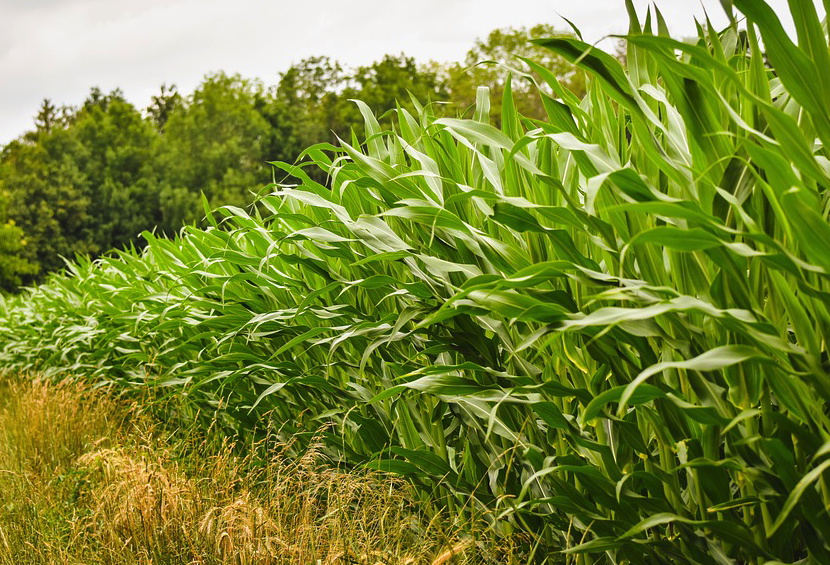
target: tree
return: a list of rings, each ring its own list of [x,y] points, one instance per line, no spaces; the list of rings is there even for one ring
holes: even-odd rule
[[[348,84],[350,78],[344,71],[341,65],[328,57],[310,57],[291,66],[281,77],[274,96],[275,111],[283,114],[290,133],[290,144],[298,153],[311,144],[326,141],[335,142],[334,133],[342,133],[342,121],[340,117],[342,103],[340,94]]]
[[[459,112],[466,112],[475,106],[476,86],[488,86],[491,93],[491,113],[497,124],[500,120],[501,103],[508,71],[505,67],[511,67],[526,72],[531,71],[518,57],[529,58],[553,73],[562,85],[581,97],[586,92],[584,75],[564,59],[543,48],[529,42],[534,39],[564,34],[549,25],[541,24],[531,27],[495,29],[485,40],[477,40],[474,46],[467,54],[464,64],[454,63],[444,68],[451,98]],[[529,117],[541,118],[545,116],[544,107],[536,91],[524,80],[513,80],[511,84],[515,103],[520,112]],[[531,72],[540,84],[545,84],[536,73]]]
[[[395,108],[397,104],[411,108],[410,93],[423,104],[432,101],[445,101],[449,95],[444,82],[436,70],[427,66],[416,65],[415,59],[402,54],[398,56],[386,55],[382,59],[368,66],[360,67],[356,70],[353,80],[356,86],[352,96],[365,102],[379,114]]]
[[[96,252],[103,252],[135,240],[141,231],[158,224],[161,220],[159,209],[159,189],[157,179],[158,136],[153,124],[143,119],[138,109],[124,99],[119,91],[114,91],[96,103],[87,103],[77,115],[71,132],[77,141],[78,152],[73,157],[85,179],[84,191],[89,200],[88,212],[93,223],[90,246]]]
[[[185,222],[197,221],[204,216],[199,194],[204,192],[212,206],[227,205],[246,206],[251,200],[249,192],[268,183],[271,177],[266,154],[270,139],[270,124],[255,107],[255,101],[264,89],[261,83],[221,73],[208,76],[186,102],[173,110],[165,128],[159,165],[163,172],[161,200],[161,227],[166,230],[176,230]]]
[[[7,195],[6,216],[23,229],[28,243],[21,251],[25,258],[39,265],[41,274],[63,267],[61,256],[71,257],[76,253],[89,253],[96,250],[90,246],[92,238],[92,225],[89,214],[89,192],[85,176],[81,171],[74,156],[83,149],[69,130],[58,128],[48,134],[40,133],[36,143],[25,139],[12,142],[3,149],[0,177]],[[23,283],[34,282],[25,277]]]
[[[11,292],[21,285],[23,281],[22,277],[34,275],[38,272],[38,266],[25,258],[24,252],[28,243],[22,229],[11,219],[7,217],[9,193],[3,189],[0,183],[0,291]]]
[[[120,88],[113,89],[109,94],[105,94],[98,86],[91,88],[90,93],[82,106],[82,110],[89,110],[95,107],[98,107],[105,111],[110,103],[115,100],[125,101],[124,95]]]
[[[425,66],[419,66],[412,57],[402,54],[398,56],[388,55],[373,64],[359,67],[350,72],[343,69],[341,65],[327,57],[311,57],[296,64],[283,74],[276,91],[275,104],[284,110],[284,114],[290,123],[293,145],[301,150],[315,143],[326,141],[334,143],[337,137],[348,138],[350,128],[364,124],[359,110],[351,99],[360,99],[380,115],[398,105],[411,106],[410,93],[420,100],[442,100],[448,96],[445,86],[435,70]]]
[[[463,63],[422,65],[404,54],[386,56],[371,64],[349,69],[330,57],[311,57],[300,61],[281,74],[278,84],[268,89],[260,82],[222,73],[208,75],[192,95],[183,97],[173,85],[163,84],[146,109],[138,111],[118,88],[108,93],[94,86],[80,107],[58,106],[44,98],[34,121],[34,129],[6,146],[0,154],[0,185],[5,192],[0,219],[1,252],[24,262],[5,260],[5,281],[37,282],[37,277],[63,267],[63,258],[79,253],[94,256],[131,243],[141,244],[138,234],[148,228],[171,234],[187,223],[199,222],[204,217],[200,194],[205,193],[211,206],[227,205],[246,206],[252,201],[251,194],[272,181],[268,161],[294,162],[307,147],[322,142],[337,143],[337,138],[351,140],[351,128],[362,128],[364,121],[353,99],[363,100],[376,114],[383,127],[392,127],[385,115],[398,106],[411,107],[410,93],[421,102],[450,100],[455,106],[447,112],[463,112],[474,105],[477,85],[490,86],[493,119],[498,123],[507,70],[486,60],[522,68],[515,54],[538,60],[578,95],[584,91],[584,80],[566,61],[528,43],[529,39],[556,33],[550,25],[496,30],[472,47]],[[539,96],[521,79],[512,81],[516,106],[528,118],[545,115]],[[307,174],[322,184],[329,182],[326,172],[310,167]]]
[[[5,210],[7,217],[24,231],[27,244],[19,253],[44,273],[61,268],[64,263],[60,256],[72,258],[76,253],[94,256],[136,240],[138,233],[160,223],[159,190],[156,174],[158,137],[153,127],[117,90],[106,95],[94,88],[80,109],[29,136],[13,142],[3,150],[0,168],[0,181],[8,195]],[[23,282],[30,283],[34,272],[27,272]],[[54,115],[42,110],[43,115]]]
[[[58,124],[60,119],[57,108],[52,104],[50,99],[46,98],[42,101],[41,106],[35,119],[35,123],[36,131],[39,132],[51,133],[54,127]]]
[[[163,132],[171,114],[178,107],[182,104],[183,100],[179,93],[175,84],[170,85],[162,84],[159,94],[151,97],[152,102],[146,109],[147,114],[154,124],[159,133]]]

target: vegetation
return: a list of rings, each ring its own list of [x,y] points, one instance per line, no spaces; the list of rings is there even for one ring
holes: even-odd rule
[[[211,74],[190,96],[181,96],[175,87],[164,85],[143,113],[127,101],[119,90],[106,94],[95,87],[80,108],[58,107],[45,99],[35,120],[36,129],[5,147],[0,154],[0,290],[15,291],[20,285],[40,282],[46,274],[63,268],[66,259],[78,254],[96,257],[114,248],[144,244],[137,234],[144,230],[173,235],[185,224],[199,224],[204,215],[199,194],[204,193],[212,205],[250,205],[257,190],[272,180],[269,160],[294,161],[305,148],[315,143],[350,137],[351,127],[362,127],[361,113],[350,100],[358,97],[380,113],[396,108],[396,99],[408,104],[410,94],[421,100],[450,100],[449,115],[467,111],[476,85],[486,84],[497,90],[503,87],[506,70],[493,64],[468,68],[459,64],[419,64],[402,53],[356,69],[346,69],[329,58],[313,57],[299,62],[282,74],[278,84],[268,88],[260,82],[222,73]],[[486,58],[504,65],[528,38],[553,34],[551,26],[537,26],[530,29],[494,31],[486,41],[479,42],[467,57],[469,65]],[[564,69],[564,59],[548,55],[544,60],[563,73],[562,78],[576,90],[583,88],[579,75]],[[535,117],[544,116],[533,92],[523,89],[517,102]],[[539,47],[522,49],[521,53],[543,52]],[[19,227],[9,234],[10,220]],[[314,178],[325,183],[324,173]]]
[[[671,40],[658,11],[639,22],[633,12],[625,65],[574,37],[551,37],[534,43],[583,68],[589,78],[581,100],[541,66],[525,61],[538,75],[544,120],[521,116],[513,96],[513,81],[533,78],[516,72],[504,85],[499,128],[492,125],[488,88],[478,89],[475,112],[470,118],[442,118],[431,105],[396,108],[383,124],[359,101],[366,136],[311,146],[300,165],[276,163],[277,179],[250,208],[205,206],[208,228],[187,227],[173,240],[145,233],[146,248],[74,264],[68,273],[0,306],[0,367],[50,375],[82,374],[93,383],[145,390],[185,400],[180,416],[197,420],[215,412],[219,426],[242,437],[275,434],[305,446],[320,436],[325,454],[345,465],[405,475],[418,487],[423,504],[442,509],[461,523],[487,519],[499,535],[526,534],[533,561],[590,564],[830,563],[828,369],[830,243],[829,78],[830,52],[823,27],[810,0],[790,2],[799,45],[788,38],[771,7],[759,0],[733,0],[749,24],[741,30],[736,22],[720,32],[703,25],[695,43]],[[314,168],[326,175],[326,185],[305,172]]]
[[[22,229],[15,224],[14,220],[5,216],[7,194],[0,194],[0,290],[15,288],[21,284],[23,276],[37,274],[38,268],[25,259],[22,255],[27,243]]]
[[[434,564],[513,559],[510,548],[493,544],[484,536],[460,539],[447,529],[439,514],[429,519],[413,503],[410,489],[403,481],[370,473],[341,473],[327,464],[323,455],[312,449],[297,457],[284,456],[290,447],[269,442],[250,446],[242,457],[237,446],[211,431],[162,429],[136,405],[128,405],[108,393],[65,382],[54,384],[13,380],[0,386],[0,564],[18,565],[51,563],[84,564],[284,564],[333,563],[337,562]]]

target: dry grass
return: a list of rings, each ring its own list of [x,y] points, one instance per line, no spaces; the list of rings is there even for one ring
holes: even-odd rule
[[[13,382],[0,383],[0,564],[16,565],[29,563],[174,564],[317,564],[354,563],[407,565],[513,561],[512,553],[482,538],[462,538],[439,515],[429,518],[417,509],[408,485],[394,478],[361,472],[344,472],[331,466],[319,450],[313,448],[297,459],[285,455],[289,447],[259,444],[242,451],[225,439],[217,445],[201,436],[163,433],[150,419],[104,393],[68,383]]]

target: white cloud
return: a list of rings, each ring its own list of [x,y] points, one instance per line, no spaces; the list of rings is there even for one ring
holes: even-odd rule
[[[306,56],[326,54],[352,66],[379,59],[383,54],[404,52],[421,60],[461,60],[475,39],[498,27],[528,25],[544,22],[567,27],[557,14],[565,16],[579,26],[588,41],[596,41],[608,33],[624,33],[628,26],[623,0],[421,0],[412,3],[395,0],[310,0],[304,2],[277,0],[79,0],[1,0],[0,5],[0,145],[28,130],[42,98],[49,97],[57,104],[80,104],[93,85],[108,90],[119,86],[136,105],[144,107],[163,82],[177,84],[184,93],[192,90],[206,73],[224,69],[275,84],[279,73]],[[681,36],[694,34],[693,16],[703,17],[703,6],[695,0],[657,0],[672,32]],[[703,1],[716,26],[725,22],[718,0]],[[788,12],[785,0],[772,0],[779,14]],[[642,14],[648,2],[634,0]]]

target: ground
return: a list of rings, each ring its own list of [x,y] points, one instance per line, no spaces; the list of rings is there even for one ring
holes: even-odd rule
[[[30,380],[7,380],[0,384],[0,565],[47,564],[185,564],[318,564],[335,563],[432,564],[512,560],[502,541],[498,545],[480,536],[461,535],[446,524],[441,514],[430,515],[419,509],[407,484],[391,477],[337,470],[314,448],[299,458],[284,456],[287,446],[255,444],[242,449],[215,433],[171,432],[133,403],[72,383],[49,384]]]

